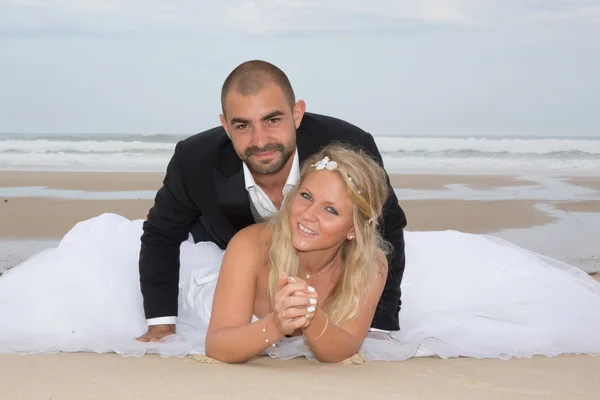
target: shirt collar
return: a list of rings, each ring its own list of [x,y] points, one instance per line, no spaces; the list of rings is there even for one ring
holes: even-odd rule
[[[291,169],[284,186],[283,191],[284,195],[286,194],[290,187],[294,187],[299,180],[300,176],[300,171],[299,162],[298,149],[296,148]],[[256,184],[250,171],[245,162],[242,162],[246,191],[256,186]]]

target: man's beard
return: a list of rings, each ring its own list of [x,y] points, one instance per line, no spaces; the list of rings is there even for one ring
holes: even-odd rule
[[[294,149],[291,145],[289,150],[283,144],[277,143],[269,143],[262,148],[255,147],[255,146],[247,148],[244,153],[244,161],[251,171],[259,175],[267,175],[275,173],[282,169],[283,167],[293,154]],[[264,164],[259,161],[255,161],[250,157],[256,153],[264,152],[268,152],[271,151],[278,151],[282,156],[272,164]]]

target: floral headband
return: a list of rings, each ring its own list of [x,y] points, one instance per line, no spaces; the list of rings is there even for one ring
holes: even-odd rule
[[[316,170],[321,170],[326,169],[330,171],[337,169],[338,165],[336,161],[331,161],[328,156],[325,156],[324,158],[316,163],[311,165],[312,167],[316,167]],[[350,176],[348,174],[348,178],[352,184],[356,185]],[[357,191],[360,195],[361,192],[360,192],[357,187]]]
[[[316,170],[321,170],[326,169],[330,171],[336,170],[338,166],[337,162],[330,160],[328,156],[325,156],[324,158],[314,164],[311,165],[311,167],[315,167]],[[350,176],[348,174],[348,178],[352,184],[356,185]],[[368,222],[371,224],[374,222],[375,218],[370,218]],[[362,193],[361,192],[357,187],[357,191],[360,195]]]

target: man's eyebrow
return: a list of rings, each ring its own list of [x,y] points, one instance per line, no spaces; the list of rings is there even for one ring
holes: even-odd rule
[[[230,123],[233,124],[237,123],[244,124],[250,124],[250,122],[251,121],[240,118],[235,117],[231,119]]]
[[[284,115],[284,113],[282,111],[276,110],[272,112],[263,117],[262,120],[265,121],[278,116]]]

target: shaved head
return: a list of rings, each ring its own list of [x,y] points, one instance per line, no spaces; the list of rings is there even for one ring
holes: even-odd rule
[[[228,94],[232,91],[237,92],[245,96],[250,96],[255,95],[268,84],[275,84],[282,90],[291,108],[293,108],[295,103],[295,95],[288,78],[284,72],[274,65],[264,61],[258,60],[251,60],[240,65],[232,71],[226,79],[222,87],[221,100],[223,113],[225,114],[225,101]]]

